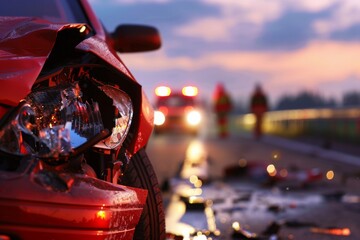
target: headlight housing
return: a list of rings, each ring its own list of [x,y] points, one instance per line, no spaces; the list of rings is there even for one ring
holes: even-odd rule
[[[91,141],[91,146],[95,144],[99,147],[112,149],[116,148],[122,144],[129,130],[131,124],[133,113],[133,106],[130,97],[124,92],[119,89],[109,85],[104,85],[97,82],[96,85],[98,89],[111,99],[116,110],[114,125],[111,133],[105,130],[99,104],[95,101],[83,101],[83,93],[78,82],[72,82],[53,87],[46,88],[30,93],[8,117],[0,127],[0,150],[7,153],[19,155],[34,155],[40,158],[51,159],[58,162],[60,157],[68,157],[81,151]]]
[[[133,105],[131,100],[129,96],[124,92],[119,89],[115,88],[111,86],[105,86],[107,85],[99,87],[105,94],[113,100],[113,104],[117,112],[114,121],[114,126],[111,133],[110,137],[109,137],[95,145],[95,147],[114,149],[120,146],[123,142],[130,128],[133,116]]]

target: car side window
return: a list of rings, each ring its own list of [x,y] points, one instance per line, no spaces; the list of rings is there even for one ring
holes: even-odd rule
[[[36,17],[47,20],[51,22],[58,23],[86,23],[88,22],[86,18],[78,1],[70,0],[57,0],[53,1],[45,0],[34,0],[30,1],[26,0],[16,0],[6,1],[6,3],[1,3],[6,0],[0,0],[1,8],[0,9],[0,16],[8,16],[31,17]]]

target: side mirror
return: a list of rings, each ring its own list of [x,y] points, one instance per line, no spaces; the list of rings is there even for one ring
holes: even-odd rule
[[[161,40],[160,35],[157,29],[153,27],[149,26],[139,25],[133,25],[128,24],[124,25],[119,25],[116,29],[111,35],[114,42],[114,47],[116,51],[125,53],[149,51],[159,49],[161,46]]]

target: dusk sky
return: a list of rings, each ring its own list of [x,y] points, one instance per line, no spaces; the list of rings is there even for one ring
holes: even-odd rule
[[[166,85],[178,90],[185,85],[199,86],[201,98],[210,100],[216,84],[222,82],[236,103],[246,104],[256,83],[260,83],[269,96],[271,105],[275,104],[283,94],[295,94],[303,90],[310,90],[326,97],[334,97],[339,101],[344,92],[360,89],[360,0],[355,0],[90,0],[92,6],[109,31],[113,31],[119,23],[135,23],[151,25],[157,27],[161,34],[163,44],[160,50],[153,52],[129,54],[122,54],[121,57],[137,79],[143,86],[149,98],[153,98],[155,86]]]

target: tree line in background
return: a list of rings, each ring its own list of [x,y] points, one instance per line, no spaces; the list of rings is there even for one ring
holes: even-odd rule
[[[345,107],[343,108],[352,107],[360,107],[360,91],[353,91],[344,93],[341,100],[337,101],[333,98],[328,99],[324,97],[319,94],[307,91],[303,91],[295,95],[285,95],[281,97],[276,104],[270,106],[270,110],[288,110],[295,109],[318,108],[338,108]],[[234,105],[233,114],[242,114],[250,112],[249,103],[237,103]]]
[[[341,102],[337,102],[334,98],[327,99],[318,94],[306,91],[304,91],[294,96],[286,95],[280,98],[277,104],[272,108],[275,110],[303,109],[308,108],[325,108],[346,107],[360,107],[360,91],[355,91],[347,92],[343,94]]]

